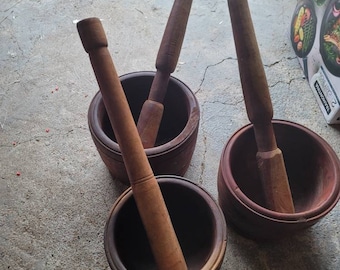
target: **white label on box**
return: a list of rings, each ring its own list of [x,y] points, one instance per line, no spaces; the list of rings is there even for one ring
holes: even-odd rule
[[[329,81],[322,67],[320,67],[319,71],[312,77],[310,81],[310,85],[317,99],[319,105],[328,124],[336,124],[340,123],[340,105],[339,98],[336,93],[332,85]]]

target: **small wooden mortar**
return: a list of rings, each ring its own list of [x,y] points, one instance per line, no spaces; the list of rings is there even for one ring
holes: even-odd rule
[[[200,113],[199,103],[194,94],[187,85],[178,79],[171,76],[169,80],[168,89],[164,101],[164,111],[155,146],[150,148],[144,149],[152,169],[155,175],[173,175],[184,176],[190,164],[191,159],[195,149],[199,125]],[[115,181],[119,181],[126,185],[130,185],[121,151],[111,126],[100,90],[93,98],[90,104],[88,112],[88,119],[89,129],[94,142],[101,157]],[[150,88],[155,75],[155,71],[140,71],[121,75],[120,80],[122,85],[130,107],[131,112],[136,123],[142,107],[149,94]]]
[[[189,270],[214,270],[219,269],[223,261],[227,243],[227,230],[223,213],[219,206],[211,195],[201,187],[195,183],[181,177],[175,176],[158,176],[157,180],[159,184],[170,215],[185,257],[187,264]],[[105,228],[104,240],[106,256],[111,269],[120,270],[130,269],[147,270],[156,270],[157,268],[151,252],[149,244],[132,195],[131,188],[129,188],[117,199],[110,212]]]

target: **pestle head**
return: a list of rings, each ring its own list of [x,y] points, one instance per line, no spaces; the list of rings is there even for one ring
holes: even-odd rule
[[[84,48],[87,53],[91,52],[91,51],[102,47],[106,47],[109,45],[108,44],[105,33],[100,20],[99,18],[93,17],[94,18],[89,18],[82,20],[77,23],[77,29]]]

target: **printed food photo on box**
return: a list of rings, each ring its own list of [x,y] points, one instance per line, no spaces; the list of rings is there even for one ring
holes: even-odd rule
[[[331,3],[325,13],[323,19],[320,30],[320,52],[323,60],[327,68],[330,72],[336,76],[340,77],[340,1],[336,1],[335,3]]]
[[[298,1],[292,17],[290,33],[291,44],[304,72],[306,78],[314,94],[327,123],[330,124],[340,124],[340,104],[339,100],[340,92],[340,0],[302,0]]]

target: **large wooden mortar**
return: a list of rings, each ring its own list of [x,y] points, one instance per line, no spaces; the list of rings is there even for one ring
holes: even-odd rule
[[[228,224],[233,226],[240,233],[248,237],[260,240],[272,240],[290,235],[300,230],[311,226],[331,211],[338,201],[340,196],[340,163],[336,154],[326,141],[312,131],[298,124],[281,120],[272,120],[278,145],[283,153],[295,208],[295,213],[288,214],[272,211],[266,208],[264,197],[255,157],[257,150],[253,128],[251,124],[239,129],[229,140],[222,151],[218,175],[218,186],[219,202]]]

